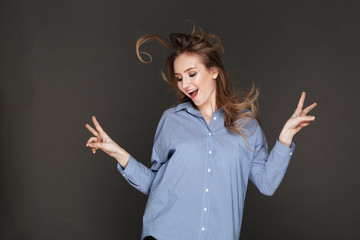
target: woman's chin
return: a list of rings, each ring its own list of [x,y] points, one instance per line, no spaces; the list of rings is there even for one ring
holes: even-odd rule
[[[194,104],[198,107],[199,107],[203,104],[202,103],[196,100],[194,100],[196,101],[192,100]]]

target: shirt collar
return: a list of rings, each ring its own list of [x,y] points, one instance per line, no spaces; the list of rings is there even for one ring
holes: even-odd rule
[[[198,109],[194,107],[191,101],[191,100],[184,102],[177,105],[175,111],[176,112],[180,111],[184,109],[191,114],[199,116],[202,116],[201,112]],[[215,112],[222,112],[224,111],[222,107],[221,107]]]
[[[191,102],[190,101],[186,101],[186,102],[181,103],[176,106],[175,112],[177,112],[183,109],[187,109],[188,111],[188,108],[193,108],[194,110],[194,107],[193,107]]]

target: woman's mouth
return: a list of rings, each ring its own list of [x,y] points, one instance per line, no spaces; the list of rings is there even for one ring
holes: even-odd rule
[[[189,93],[191,99],[193,99],[197,96],[198,90],[198,89],[195,90]]]

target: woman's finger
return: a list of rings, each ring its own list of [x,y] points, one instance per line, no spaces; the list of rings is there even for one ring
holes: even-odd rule
[[[92,116],[92,119],[95,127],[101,135],[102,131],[103,133],[104,131],[96,119],[95,116]]]
[[[88,124],[85,125],[86,127],[93,135],[98,137],[99,135],[99,133]]]
[[[98,142],[98,138],[96,137],[92,137],[87,141],[86,146],[89,146],[90,143]]]
[[[315,120],[315,116],[300,116],[302,117],[298,117],[298,122],[303,122],[314,121]]]
[[[308,122],[313,121],[315,120],[314,116],[300,116],[298,117],[289,119],[287,123],[286,122],[286,127],[289,129],[295,129],[300,126],[301,126],[301,124]]]
[[[88,145],[92,148],[101,149],[103,149],[103,143],[99,142],[94,142],[96,143],[91,143]]]
[[[317,104],[315,101],[314,103],[303,110],[303,112],[305,115],[311,110],[318,105]]]
[[[304,123],[301,124],[302,127],[310,125],[310,122],[306,122]]]
[[[303,91],[299,101],[298,104],[297,109],[298,109],[302,110],[304,101],[305,99],[305,95],[306,95],[305,91]]]

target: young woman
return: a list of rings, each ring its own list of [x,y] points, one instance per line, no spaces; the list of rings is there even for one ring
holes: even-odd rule
[[[144,53],[150,57],[150,62],[144,61],[139,52],[140,45],[150,39],[155,39],[173,52],[166,60],[167,77],[163,72],[163,78],[176,89],[179,100],[179,104],[164,111],[156,130],[151,159],[151,167],[147,168],[112,140],[93,116],[94,129],[86,123],[86,127],[93,135],[85,145],[92,148],[94,154],[98,148],[117,160],[117,167],[129,184],[149,196],[143,218],[143,227],[141,239],[178,240],[191,239],[222,240],[239,239],[242,220],[244,201],[249,178],[264,195],[273,195],[283,178],[295,147],[292,141],[295,134],[315,120],[315,116],[307,116],[308,112],[315,107],[316,102],[304,109],[305,91],[301,96],[295,111],[285,124],[273,148],[269,155],[267,141],[259,121],[257,103],[258,91],[254,86],[247,92],[240,95],[236,94],[225,71],[217,51],[222,48],[220,39],[216,35],[206,33],[194,26],[190,34],[178,33],[170,33],[170,41],[158,35],[146,35],[139,38],[136,45],[137,56],[144,63],[151,63],[151,55]],[[217,40],[217,44],[212,44],[210,40]]]

